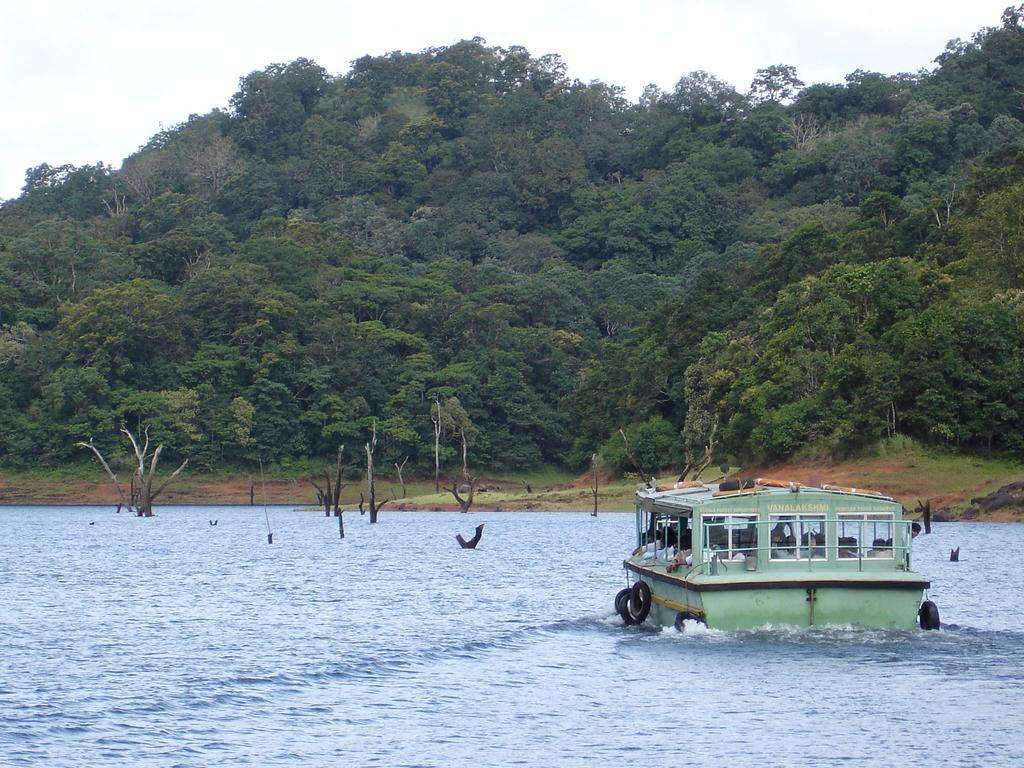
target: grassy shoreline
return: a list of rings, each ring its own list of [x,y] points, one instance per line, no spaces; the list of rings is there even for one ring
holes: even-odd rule
[[[921,448],[912,442],[895,440],[882,444],[875,455],[842,462],[799,461],[780,465],[734,469],[731,476],[766,476],[806,483],[831,482],[875,490],[896,498],[916,517],[918,502],[931,501],[933,511],[948,519],[957,519],[973,498],[985,495],[1014,480],[1024,479],[1024,463]],[[323,487],[323,475],[309,467],[267,469],[262,482],[258,472],[242,470],[208,474],[184,473],[166,489],[156,504],[220,505],[243,504],[284,504],[316,508],[316,493],[312,481]],[[591,512],[593,505],[590,474],[575,477],[558,470],[550,469],[524,474],[484,474],[479,481],[473,511],[551,510]],[[0,469],[0,505],[33,505],[118,504],[116,488],[96,465],[75,465],[66,471],[38,470],[19,472]],[[404,495],[397,476],[378,476],[377,498],[390,500],[384,511],[458,509],[453,496],[444,490],[435,494],[432,478],[406,479]],[[636,476],[599,482],[598,512],[630,511],[637,480]],[[357,509],[364,481],[358,477],[345,480],[341,500],[345,509]],[[982,519],[1016,521],[1024,520],[1019,512],[987,515]],[[717,469],[705,474],[707,480],[716,479]],[[676,480],[668,472],[661,480]]]

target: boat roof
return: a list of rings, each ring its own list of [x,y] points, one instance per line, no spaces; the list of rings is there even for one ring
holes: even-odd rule
[[[719,508],[724,512],[734,507],[750,505],[743,503],[755,499],[786,496],[785,501],[794,503],[812,494],[817,502],[825,501],[830,506],[849,506],[842,501],[862,501],[873,507],[888,508],[892,505],[901,506],[890,496],[867,489],[831,485],[809,486],[796,483],[764,480],[765,484],[751,479],[751,481],[704,483],[677,483],[670,486],[638,487],[636,494],[637,503],[645,510],[669,514],[684,515],[696,512],[706,512]],[[771,501],[784,501],[780,498]]]

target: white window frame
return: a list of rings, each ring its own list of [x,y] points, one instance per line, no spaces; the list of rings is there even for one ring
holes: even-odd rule
[[[858,555],[854,556],[849,555],[838,557],[844,561],[867,559],[892,560],[895,556],[896,521],[894,512],[878,511],[880,512],[837,512],[836,518],[837,532],[837,543],[845,523],[858,523],[858,543],[857,547]],[[867,526],[872,523],[885,523],[888,527],[889,538],[893,543],[884,550],[887,554],[868,556],[867,552],[874,549],[874,540],[879,537],[874,536],[875,530],[868,536],[867,531]]]
[[[769,515],[769,538],[768,545],[770,562],[807,561],[823,561],[828,560],[827,514],[818,512],[816,513],[773,513]],[[796,539],[793,556],[785,557],[776,555],[778,547],[774,546],[770,539],[770,532],[780,523],[790,525]],[[825,543],[819,548],[824,550],[824,555],[805,555],[805,549],[812,553],[820,547],[804,547],[801,540],[803,535],[805,522],[814,522],[820,524],[820,533],[825,536]]]
[[[745,555],[756,554],[759,542],[758,527],[758,515],[753,513],[747,514],[736,514],[727,513],[701,516],[702,534],[702,544],[704,551],[704,560],[709,562],[715,554],[729,562],[737,552]],[[754,534],[753,546],[744,548],[734,546],[734,533],[738,526],[745,530],[753,524]],[[727,533],[728,549],[712,549],[709,539],[710,528],[721,528]],[[719,522],[708,525],[708,520],[718,520]]]

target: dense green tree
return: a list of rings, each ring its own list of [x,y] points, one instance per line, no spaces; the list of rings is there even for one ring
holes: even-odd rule
[[[328,83],[327,72],[314,62],[301,58],[287,64],[272,64],[261,71],[251,73],[240,80],[240,90],[231,98],[231,107],[236,118],[232,132],[240,145],[270,160],[278,159],[295,147],[306,119],[311,116]]]
[[[55,337],[57,347],[63,354],[67,363],[95,369],[110,382],[128,384],[146,389],[167,384],[171,363],[181,351],[182,318],[180,305],[176,299],[150,282],[137,279],[100,290],[76,303],[62,305]]]
[[[778,64],[758,69],[750,88],[750,98],[756,102],[783,102],[792,99],[805,84],[798,78],[796,68],[791,65]]]
[[[982,264],[989,282],[1004,287],[1019,288],[1024,287],[1024,182],[1019,182],[1009,187],[986,195],[980,202],[978,216],[972,219],[967,229],[968,235],[967,248]]]
[[[101,163],[79,167],[69,164],[54,167],[44,163],[27,171],[20,204],[33,214],[49,217],[82,220],[102,215],[108,210],[104,204],[105,199],[110,205],[113,201],[114,182],[111,168]]]
[[[133,270],[122,243],[106,241],[91,233],[79,223],[65,219],[44,219],[30,227],[19,236],[4,240],[0,252],[0,268],[8,277],[6,288],[12,295],[10,313],[35,325],[50,326],[55,319],[54,310],[63,303],[77,301],[97,287],[128,279],[133,276]]]
[[[433,471],[433,406],[456,399],[472,431],[473,467],[521,469],[548,462],[583,468],[599,448],[615,468],[628,469],[620,427],[647,471],[681,461],[769,458],[857,451],[894,432],[974,450],[1024,452],[1022,413],[1020,208],[1024,208],[1023,8],[1010,7],[998,25],[951,44],[932,72],[892,76],[857,69],[840,83],[803,85],[787,64],[759,69],[748,96],[706,71],[686,73],[669,93],[651,86],[632,104],[617,85],[571,81],[561,58],[473,39],[424,50],[358,58],[347,73],[332,75],[305,58],[245,75],[229,105],[157,133],[118,169],[38,164],[19,199],[0,205],[0,462],[22,465],[66,459],[79,439],[116,451],[118,422],[147,427],[199,467],[306,458],[333,460],[339,444],[362,445],[376,428],[381,461],[409,461],[408,472]],[[440,449],[448,471],[457,463],[459,445],[449,439]]]

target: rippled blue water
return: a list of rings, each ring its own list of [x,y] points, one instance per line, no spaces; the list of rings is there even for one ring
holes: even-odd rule
[[[375,527],[357,515],[346,515],[348,539],[339,541],[336,521],[316,513],[270,508],[275,543],[268,546],[263,508],[161,508],[152,520],[115,514],[111,508],[0,508],[0,766],[384,766],[711,765],[1006,766],[1024,763],[1023,525],[945,524],[915,542],[915,567],[930,577],[945,627],[940,633],[867,631],[849,628],[771,629],[740,633],[625,628],[611,610],[613,594],[626,582],[620,563],[632,540],[632,515],[558,513],[386,513]],[[478,522],[487,523],[480,550],[459,550],[454,533],[470,534]],[[950,548],[960,545],[961,562],[948,562]]]

